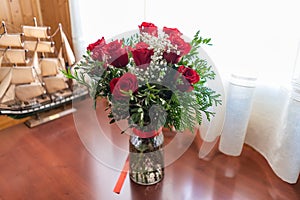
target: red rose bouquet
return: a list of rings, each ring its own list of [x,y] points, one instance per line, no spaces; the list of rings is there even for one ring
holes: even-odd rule
[[[203,113],[205,113],[208,120],[213,113],[209,111],[210,106],[221,103],[219,94],[207,87],[206,83],[207,79],[214,79],[215,74],[205,60],[199,56],[199,49],[201,45],[210,45],[210,38],[203,39],[199,34],[199,30],[195,35],[192,41],[188,42],[182,37],[182,33],[177,28],[170,28],[164,27],[161,32],[154,24],[144,22],[139,26],[139,30],[128,37],[113,40],[108,42],[104,37],[91,44],[87,48],[87,54],[75,68],[74,73],[65,72],[66,76],[74,79],[78,82],[88,87],[91,97],[96,101],[97,97],[106,97],[109,101],[108,108],[110,112],[111,123],[121,120],[128,120],[128,127],[137,129],[143,132],[149,132],[157,130],[161,127],[172,127],[179,131],[187,129],[193,130],[196,125],[201,123]]]

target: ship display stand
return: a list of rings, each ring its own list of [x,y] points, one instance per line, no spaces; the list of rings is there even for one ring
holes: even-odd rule
[[[64,77],[61,71],[71,67],[75,62],[75,58],[61,24],[60,23],[52,35],[50,27],[44,26],[37,26],[36,18],[34,21],[34,26],[28,26],[26,25],[22,26],[22,33],[8,33],[7,29],[3,21],[2,26],[3,31],[0,36],[0,114],[19,119],[25,117],[32,116],[24,123],[30,128],[61,117],[76,111],[71,105],[72,101],[76,99],[84,99],[88,93],[85,87],[77,85],[74,88],[74,83]],[[57,50],[53,41],[54,37],[60,37],[61,43]]]

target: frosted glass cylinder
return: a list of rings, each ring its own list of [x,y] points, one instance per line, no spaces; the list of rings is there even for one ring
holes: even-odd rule
[[[226,110],[225,121],[223,129],[220,140],[220,144],[219,148],[221,152],[229,155],[236,156],[240,155],[242,150],[247,129],[249,119],[252,107],[253,96],[255,89],[255,84],[256,78],[252,77],[240,76],[236,75],[232,75],[227,86],[227,99]]]

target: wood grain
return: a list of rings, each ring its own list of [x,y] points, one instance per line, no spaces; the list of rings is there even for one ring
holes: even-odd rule
[[[72,48],[72,43],[71,24],[69,8],[68,0],[40,0],[41,14],[42,12],[43,18],[43,25],[46,25],[51,27],[51,33],[53,34],[56,29],[58,28],[58,24],[61,23],[64,31]],[[60,47],[61,43],[61,39],[59,34],[54,39],[54,40],[56,44],[56,48]]]
[[[20,119],[14,119],[10,117],[3,115],[1,116],[0,117],[0,130],[3,130],[9,127],[22,123],[28,120],[29,119],[31,118],[29,117],[28,117]]]
[[[0,14],[1,20],[5,21],[6,22],[11,22],[12,20],[11,12],[10,9],[9,5],[8,0],[2,0],[0,4]]]
[[[113,189],[119,176],[120,172],[109,167],[95,159],[83,145],[78,135],[73,116],[69,115],[65,117],[31,129],[22,124],[0,131],[0,200],[21,199],[39,200],[44,199],[54,200],[64,199],[105,200],[109,199],[136,200],[158,199],[166,200],[170,199],[175,200],[193,199],[216,200],[232,199],[247,200],[300,200],[300,183],[292,185],[282,181],[275,175],[264,158],[250,147],[245,145],[241,157],[230,157],[215,151],[206,161],[198,158],[198,143],[195,141],[181,157],[165,169],[165,178],[159,184],[152,186],[141,186],[131,182],[127,176],[120,194],[113,193]],[[107,121],[100,106],[97,111],[98,121]],[[122,140],[122,136],[117,131],[113,137],[117,141]],[[116,159],[120,159],[117,155],[109,154]],[[171,137],[167,133],[166,138]]]

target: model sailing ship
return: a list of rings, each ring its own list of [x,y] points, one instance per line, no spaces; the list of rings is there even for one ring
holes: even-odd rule
[[[87,95],[87,89],[80,87],[73,87],[60,71],[75,64],[75,58],[60,23],[58,28],[52,36],[50,33],[50,27],[38,26],[35,20],[35,26],[23,26],[20,34],[8,34],[4,21],[2,24],[3,32],[0,36],[0,114],[26,116],[61,106],[73,100]],[[58,34],[61,36],[61,44],[57,52],[52,38]]]

